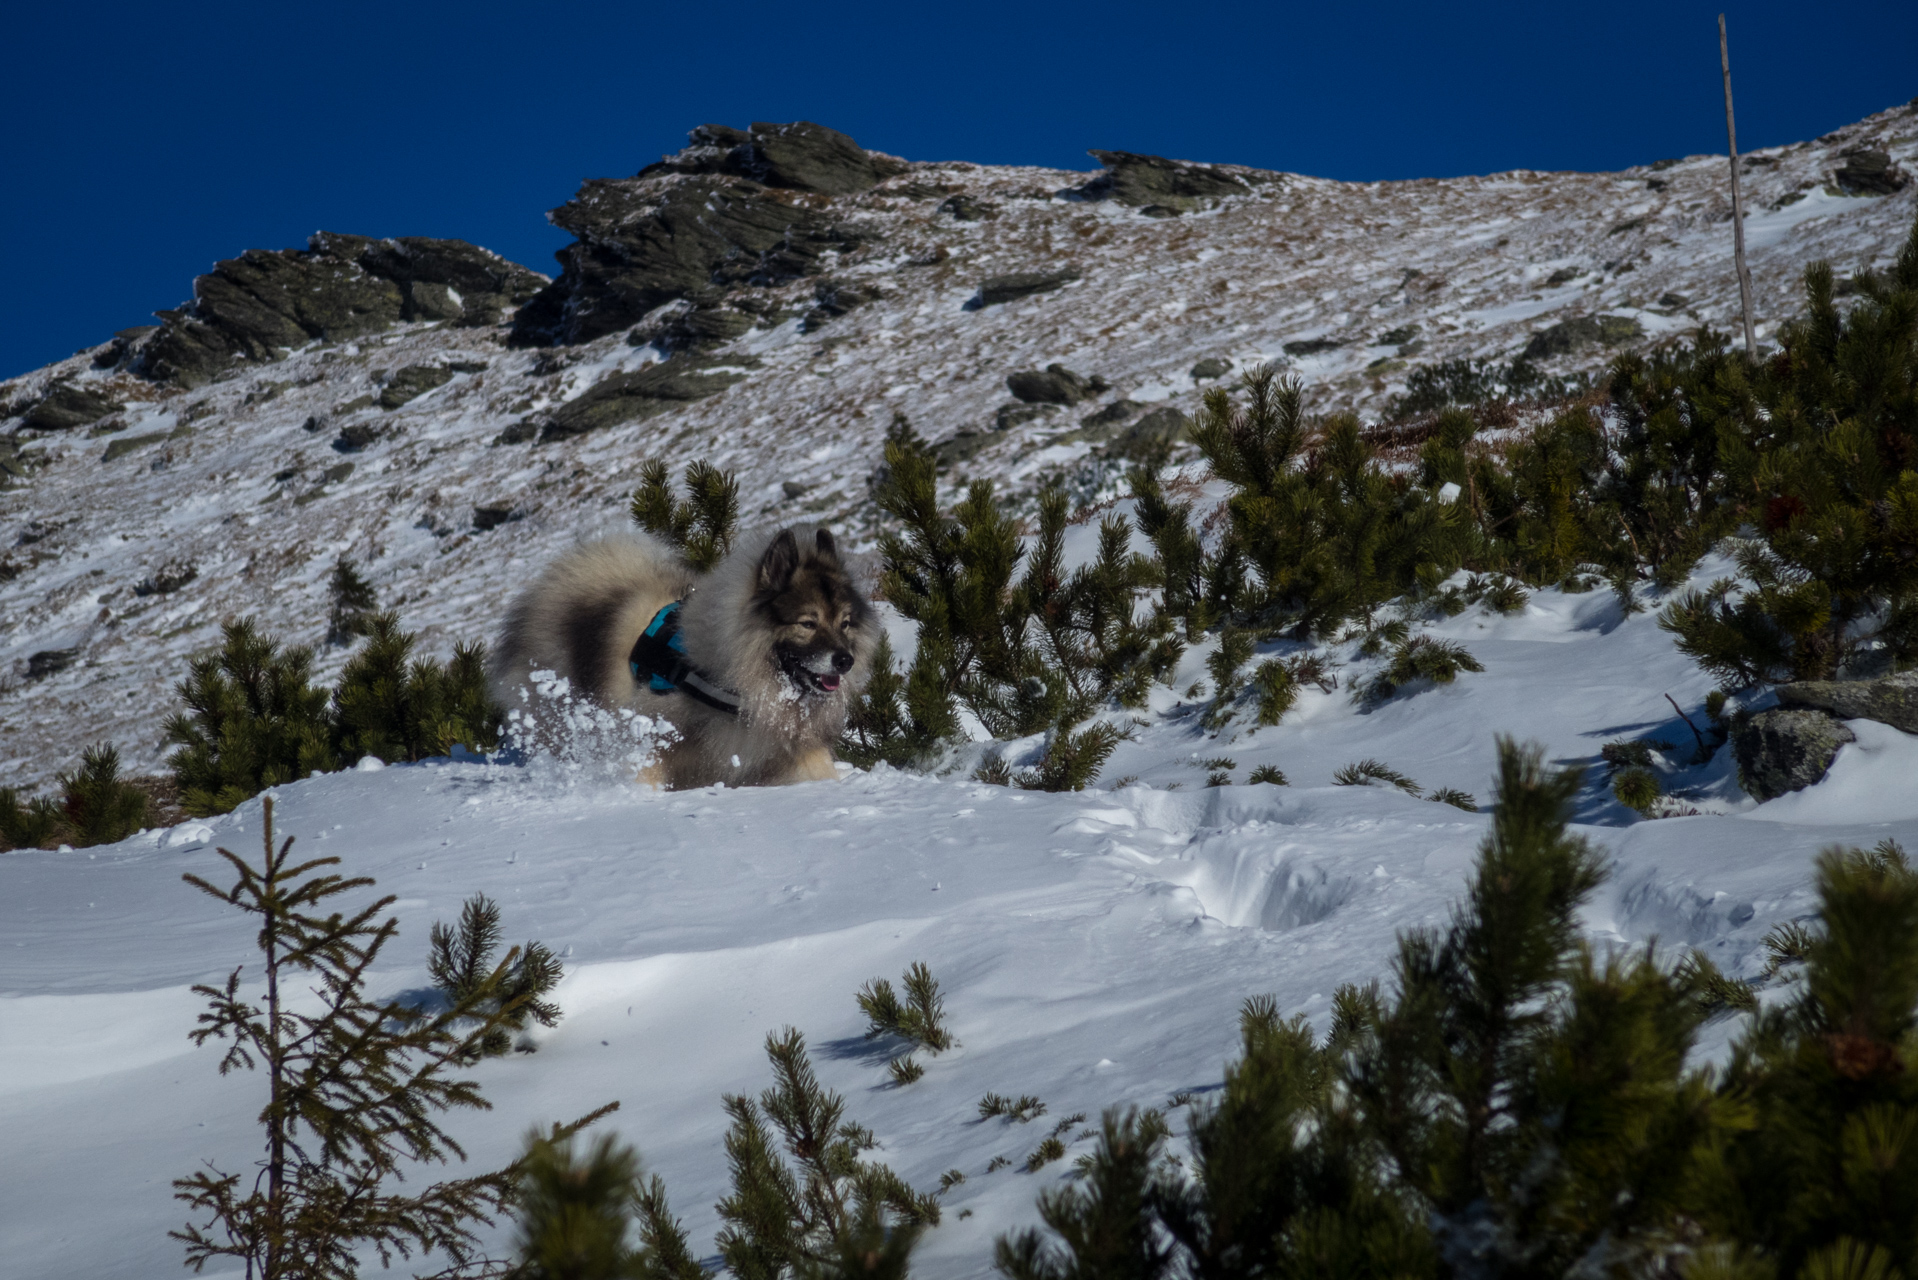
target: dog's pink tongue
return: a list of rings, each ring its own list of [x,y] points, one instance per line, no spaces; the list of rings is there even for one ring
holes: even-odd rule
[[[818,677],[821,687],[827,691],[835,691],[841,682],[838,674],[826,674]]]

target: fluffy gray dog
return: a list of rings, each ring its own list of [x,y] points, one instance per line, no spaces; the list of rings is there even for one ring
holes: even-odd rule
[[[587,543],[559,558],[513,603],[489,668],[495,696],[503,705],[518,706],[534,671],[549,670],[567,679],[572,690],[610,708],[626,708],[671,722],[679,735],[641,779],[676,789],[711,785],[773,785],[836,777],[831,745],[843,732],[849,700],[865,684],[878,631],[871,606],[847,575],[829,531],[788,529],[737,547],[711,574],[697,574],[668,546],[641,534]]]

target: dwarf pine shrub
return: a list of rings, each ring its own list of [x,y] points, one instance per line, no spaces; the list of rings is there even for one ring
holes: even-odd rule
[[[638,525],[678,550],[693,569],[706,573],[716,567],[730,550],[735,536],[738,513],[738,488],[735,474],[722,471],[701,459],[689,463],[684,473],[685,500],[675,499],[666,462],[653,459],[643,464],[641,482],[631,499],[630,514]]]
[[[944,1020],[944,1004],[937,980],[923,962],[915,961],[902,976],[904,999],[884,977],[870,980],[856,996],[857,1004],[869,1022],[864,1037],[869,1040],[889,1035],[897,1037],[935,1054],[951,1048],[955,1042]]]
[[[1363,697],[1370,702],[1382,702],[1392,697],[1407,685],[1422,680],[1441,685],[1453,683],[1461,672],[1482,672],[1485,668],[1463,645],[1421,634],[1395,644],[1389,663],[1368,682],[1363,691]]]
[[[509,951],[503,969],[493,961],[502,937],[499,905],[481,893],[465,901],[457,927],[436,921],[429,932],[428,970],[448,1007],[474,1006],[484,1015],[503,1005],[513,1011],[481,1038],[476,1049],[485,1056],[504,1054],[530,1020],[548,1028],[557,1025],[561,1014],[558,1006],[547,998],[563,975],[563,968],[552,950],[536,940]],[[532,1052],[532,1044],[522,1038],[521,1049]]]
[[[756,1099],[727,1094],[724,1107],[733,1121],[724,1141],[732,1174],[732,1190],[717,1206],[723,1225],[715,1242],[724,1265],[739,1280],[771,1280],[819,1274],[847,1255],[897,1235],[899,1248],[908,1252],[920,1229],[940,1221],[935,1197],[915,1191],[887,1166],[866,1156],[876,1145],[870,1131],[844,1119],[845,1099],[818,1085],[800,1032],[790,1028],[767,1037],[766,1048],[776,1082]]]
[[[168,760],[180,788],[182,808],[197,817],[226,812],[264,789],[337,767],[339,758],[327,710],[328,694],[310,683],[312,652],[304,647],[281,648],[278,643],[260,634],[252,618],[225,624],[221,650],[191,660],[188,678],[175,688],[186,709],[165,722],[166,739],[177,747]]]
[[[572,1137],[545,1137],[535,1134],[517,1165],[513,1210],[519,1225],[515,1250],[518,1265],[507,1273],[517,1280],[703,1280],[706,1274],[693,1254],[680,1223],[670,1214],[663,1182],[656,1176],[642,1182],[637,1153],[610,1135],[602,1136],[584,1151],[576,1151]],[[636,1218],[641,1232],[637,1245],[628,1241]]]
[[[152,808],[147,792],[121,778],[118,750],[111,743],[102,743],[84,749],[80,766],[57,774],[58,798],[40,797],[22,801],[15,788],[0,789],[0,839],[13,848],[86,847],[120,841],[147,826]]]
[[[479,753],[498,748],[501,713],[492,701],[485,677],[483,645],[456,645],[450,662],[412,658],[416,637],[400,628],[397,615],[388,611],[372,616],[365,629],[366,643],[348,660],[332,700],[332,728],[340,756],[347,761],[372,756],[388,762],[411,761],[449,754],[456,744]]]

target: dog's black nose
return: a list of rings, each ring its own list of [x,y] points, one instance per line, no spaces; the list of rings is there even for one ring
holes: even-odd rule
[[[842,673],[850,670],[854,663],[854,657],[850,652],[842,649],[835,651],[832,662],[834,669]]]

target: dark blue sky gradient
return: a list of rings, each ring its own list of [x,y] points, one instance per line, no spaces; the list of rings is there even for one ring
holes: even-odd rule
[[[542,217],[589,176],[624,176],[680,144],[695,123],[812,119],[903,157],[1092,168],[1086,147],[1125,149],[1353,179],[1395,179],[1527,168],[1600,170],[1724,147],[1713,2],[1624,0],[1603,5],[1021,3],[633,4],[154,4],[48,4],[8,5],[0,27],[8,65],[0,77],[0,262],[0,377],[65,356],[188,298],[193,276],[246,248],[299,246],[312,230],[466,238],[547,272],[563,238]],[[1732,4],[1730,21],[1742,148],[1808,138],[1918,95],[1918,2],[1895,0]]]

